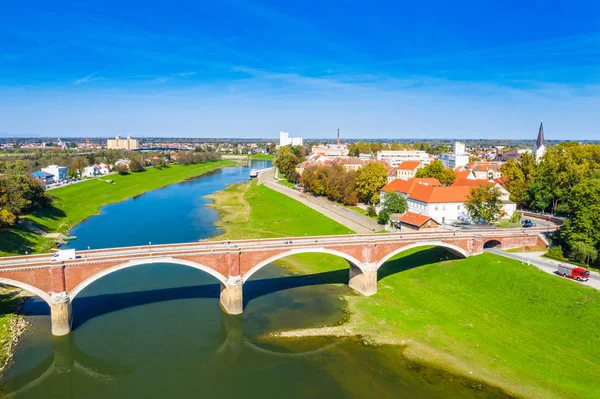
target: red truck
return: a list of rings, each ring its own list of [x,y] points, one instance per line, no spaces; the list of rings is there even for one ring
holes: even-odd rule
[[[558,274],[562,276],[580,281],[588,281],[590,276],[590,272],[584,268],[567,265],[559,264],[558,267]]]

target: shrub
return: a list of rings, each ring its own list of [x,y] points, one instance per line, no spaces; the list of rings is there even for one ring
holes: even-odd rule
[[[554,246],[548,250],[547,256],[557,259],[564,259],[564,256],[562,247],[559,244],[558,246]]]
[[[522,213],[518,211],[515,211],[511,217],[510,220],[510,222],[514,223],[518,223],[521,219],[522,217]]]
[[[367,214],[369,217],[373,217],[377,216],[377,214],[375,206],[371,205],[370,204],[367,208]]]
[[[379,213],[378,218],[378,223],[382,225],[386,225],[389,222],[390,218],[388,212],[384,210],[383,210]]]

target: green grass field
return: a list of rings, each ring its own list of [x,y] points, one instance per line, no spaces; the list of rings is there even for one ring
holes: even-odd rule
[[[600,398],[600,379],[596,378],[600,370],[600,292],[544,273],[515,261],[490,254],[485,254],[465,259],[456,259],[442,247],[413,249],[390,260],[379,271],[378,293],[372,297],[348,296],[351,318],[345,329],[367,337],[375,342],[405,345],[406,355],[424,363],[476,378],[520,396],[538,398]],[[303,254],[285,259],[285,265],[297,273],[315,274],[330,271],[346,272],[348,267],[343,260],[327,255]]]
[[[346,228],[304,205],[282,194],[276,192],[264,186],[259,186],[255,183],[242,183],[230,186],[225,190],[209,196],[214,202],[213,206],[219,211],[221,221],[217,223],[223,230],[223,234],[213,239],[222,239],[267,238],[293,236],[344,234],[353,233]]]
[[[596,398],[600,397],[600,305],[600,292],[544,273],[516,261],[486,253],[465,259],[457,259],[442,247],[414,249],[396,256],[379,270],[378,293],[370,298],[352,294],[347,297],[351,320],[341,328],[362,335],[375,342],[405,345],[405,354],[412,359],[499,386],[518,396],[537,398]],[[308,216],[310,209],[265,187],[241,183],[215,195],[215,205],[222,213],[226,233],[221,237],[240,238],[269,237],[289,235],[344,233],[345,229],[319,214]],[[294,273],[315,274],[315,278],[328,278],[347,274],[348,266],[343,259],[324,254],[300,254],[277,261]]]
[[[274,160],[275,156],[270,154],[255,154],[251,156],[251,159],[256,160]]]
[[[39,210],[24,218],[47,233],[65,233],[71,228],[86,218],[97,214],[102,206],[124,200],[143,193],[152,190],[203,174],[221,167],[235,165],[234,161],[223,160],[209,163],[184,166],[180,165],[173,165],[168,168],[160,169],[150,168],[143,172],[126,175],[112,175],[52,190],[48,192],[55,200],[52,208]],[[0,233],[0,256],[9,255],[48,251],[53,244],[54,240],[37,235],[21,227],[17,227]],[[113,180],[114,184],[109,184],[105,180]]]

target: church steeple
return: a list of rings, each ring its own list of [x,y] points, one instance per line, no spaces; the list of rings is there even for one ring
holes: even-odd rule
[[[545,153],[548,146],[547,146],[544,135],[543,125],[543,121],[541,121],[536,142],[533,149],[534,159],[535,157],[536,162],[539,162]]]
[[[540,124],[539,130],[535,146],[537,150],[538,149],[542,147],[542,146],[547,147],[547,145],[545,141],[544,134],[543,125],[543,121],[541,121]]]

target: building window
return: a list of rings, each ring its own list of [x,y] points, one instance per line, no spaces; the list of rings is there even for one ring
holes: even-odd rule
[[[438,206],[435,206],[435,211],[438,211]]]

